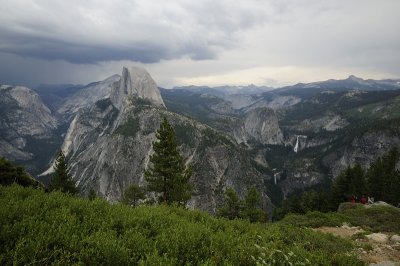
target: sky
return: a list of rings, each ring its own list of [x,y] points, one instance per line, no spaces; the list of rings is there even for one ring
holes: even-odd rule
[[[171,0],[167,1],[133,0],[0,0],[0,84],[23,85],[33,87],[43,83],[64,83],[83,84],[104,79],[113,74],[121,74],[123,66],[141,66],[147,69],[159,86],[167,88],[186,85],[205,85],[210,86],[251,84],[276,87],[303,82],[309,82],[330,79],[342,79],[352,74],[364,78],[382,79],[387,78],[400,78],[400,0],[194,0]]]

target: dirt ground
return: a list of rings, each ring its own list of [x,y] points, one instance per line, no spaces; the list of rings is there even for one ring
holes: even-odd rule
[[[344,238],[351,239],[360,245],[356,251],[360,259],[368,264],[377,263],[388,262],[392,262],[400,266],[400,245],[389,241],[386,243],[378,243],[366,238],[362,236],[363,230],[358,227],[351,227],[347,225],[343,225],[342,227],[321,227],[313,230],[321,232],[328,233]],[[351,237],[354,235],[358,233],[362,233],[355,239]],[[390,237],[394,233],[385,233]]]

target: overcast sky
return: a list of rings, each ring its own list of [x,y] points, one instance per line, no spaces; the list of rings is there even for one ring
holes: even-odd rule
[[[246,85],[250,83],[275,87],[300,82],[345,78],[351,74],[365,78],[400,78],[400,0],[225,0],[171,0],[167,1],[131,0],[0,0],[0,84],[21,84],[33,87],[41,83],[87,83],[103,79],[115,73],[121,73],[123,65],[142,65],[149,71],[159,86],[168,88],[180,85]]]

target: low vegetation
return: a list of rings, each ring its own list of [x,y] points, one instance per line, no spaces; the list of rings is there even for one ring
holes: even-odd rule
[[[137,132],[139,132],[140,128],[139,121],[138,119],[131,116],[130,116],[125,124],[121,125],[115,130],[115,134],[119,134],[127,137],[131,136],[132,137],[136,136]]]
[[[59,191],[48,193],[41,190],[14,185],[6,187],[0,186],[0,253],[0,265],[31,265],[35,264],[82,265],[257,265],[322,265],[363,265],[356,257],[349,254],[353,247],[349,241],[287,224],[253,224],[244,220],[230,220],[222,218],[215,218],[203,212],[187,210],[171,206],[141,206],[134,208],[121,204],[111,204],[99,198],[92,200],[82,199]]]
[[[304,215],[296,214],[287,214],[279,223],[293,225],[303,227],[311,227],[315,228],[323,226],[341,226],[344,222],[356,226],[360,226],[366,230],[374,232],[393,232],[399,234],[400,232],[400,209],[392,206],[371,206],[368,208],[358,203],[354,208],[347,209],[341,212],[331,212],[327,213],[315,212],[308,212]]]
[[[42,184],[30,176],[23,167],[14,165],[13,163],[6,159],[2,157],[0,157],[0,185],[10,185],[14,183],[15,183],[19,184],[23,186],[44,187],[43,184]]]
[[[232,220],[237,218],[246,219],[252,222],[263,222],[267,221],[267,215],[261,207],[261,194],[257,190],[255,185],[248,190],[246,195],[243,200],[239,198],[236,192],[233,188],[229,188],[224,192],[225,199],[224,204],[218,211],[218,216],[224,217]]]

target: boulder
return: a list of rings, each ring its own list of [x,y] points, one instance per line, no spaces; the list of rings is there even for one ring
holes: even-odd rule
[[[394,235],[390,237],[390,241],[396,243],[400,243],[400,236],[398,235]]]
[[[383,262],[372,263],[368,265],[371,266],[396,266],[399,264],[394,263],[396,262],[390,261],[381,261]]]
[[[387,243],[389,239],[388,235],[381,233],[374,233],[372,234],[366,235],[366,238],[374,242],[381,243]]]

